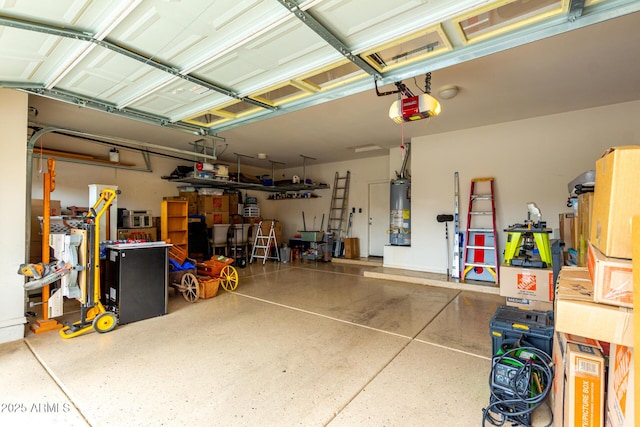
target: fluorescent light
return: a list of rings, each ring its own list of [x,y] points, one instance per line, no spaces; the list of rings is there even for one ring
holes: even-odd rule
[[[369,145],[365,145],[354,147],[350,147],[354,152],[358,153],[362,152],[373,151],[383,149],[380,146],[372,144],[367,144]]]

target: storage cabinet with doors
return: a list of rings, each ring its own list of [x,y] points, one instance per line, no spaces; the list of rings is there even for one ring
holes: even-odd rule
[[[161,208],[161,240],[172,244],[188,254],[188,202],[185,200],[177,200],[167,199],[162,201]]]
[[[112,245],[106,247],[107,255],[105,279],[102,283],[102,295],[104,295],[104,301],[111,311],[117,313],[120,325],[167,314],[168,251],[169,245],[156,242],[143,243]]]

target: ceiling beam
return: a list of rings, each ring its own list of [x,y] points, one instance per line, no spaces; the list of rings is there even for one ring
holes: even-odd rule
[[[573,21],[581,16],[583,12],[585,3],[585,0],[571,0],[569,5],[568,12],[568,20]]]
[[[59,37],[68,38],[88,42],[99,46],[154,68],[163,72],[238,100],[272,111],[278,108],[255,100],[250,98],[240,96],[235,92],[229,89],[198,78],[188,74],[184,74],[177,68],[153,58],[145,56],[108,41],[96,39],[91,33],[65,28],[56,27],[41,23],[29,21],[25,21],[20,19],[6,16],[0,16],[0,26],[9,27],[29,31],[38,32]]]
[[[378,71],[365,61],[358,55],[354,54],[349,47],[344,44],[339,38],[307,12],[301,9],[296,0],[277,0],[293,14],[303,23],[312,30],[334,48],[342,55],[357,66],[377,80],[383,77]]]
[[[167,118],[127,108],[117,108],[113,105],[92,98],[86,97],[58,89],[47,89],[43,87],[37,88],[26,84],[22,86],[13,82],[13,88],[21,90],[25,92],[92,109],[147,123],[177,130],[200,136],[210,136],[222,139],[209,129],[183,122],[170,122]],[[0,87],[5,87],[5,82],[0,82]]]

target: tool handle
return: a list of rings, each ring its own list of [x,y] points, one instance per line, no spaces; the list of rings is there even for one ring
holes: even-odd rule
[[[454,220],[454,216],[449,214],[439,214],[441,215],[437,215],[437,222],[441,223],[444,222],[449,222]]]

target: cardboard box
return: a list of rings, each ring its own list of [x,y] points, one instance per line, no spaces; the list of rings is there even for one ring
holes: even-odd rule
[[[567,342],[565,357],[564,421],[564,426],[583,426],[596,427],[604,425],[605,414],[605,406],[604,391],[606,386],[605,381],[605,359],[600,349],[589,345]]]
[[[42,259],[42,231],[41,222],[38,218],[44,215],[43,206],[44,201],[41,199],[31,199],[31,211],[30,232],[31,234],[29,246],[30,255],[29,262],[40,262]],[[58,200],[50,200],[50,216],[61,216],[61,202]]]
[[[198,213],[215,212],[224,212],[229,213],[229,195],[198,195]]]
[[[607,396],[608,424],[612,427],[635,427],[634,401],[634,364],[633,349],[629,347],[613,344],[610,351]]]
[[[250,224],[251,226],[259,224],[262,220],[262,217],[242,217],[236,216],[232,219],[234,219],[234,223],[241,223]]]
[[[157,241],[157,229],[154,227],[149,227],[151,228],[119,229],[118,230],[118,239],[121,240],[133,239],[134,240],[145,240],[150,242]]]
[[[634,309],[638,314],[640,311],[640,215],[633,217],[632,226],[632,231],[633,241],[632,250],[633,258],[632,263],[633,267],[634,293]],[[640,348],[640,333],[635,337],[635,341],[630,346],[636,348]],[[640,315],[634,316],[634,325],[636,329],[640,331]],[[634,374],[635,376],[634,383],[640,385],[640,370],[636,370]],[[640,392],[635,396],[636,402],[636,406],[640,406]]]
[[[555,368],[552,386],[549,395],[550,403],[553,413],[554,423],[554,427],[563,427],[566,377],[566,350],[568,342],[586,345],[599,348],[599,344],[596,340],[575,335],[556,332],[553,344],[553,352],[552,357]]]
[[[605,380],[605,360],[601,350],[596,347],[567,341],[564,355],[565,371],[566,380],[564,394],[564,425],[571,426],[600,427],[604,426],[604,417],[605,406],[604,393],[606,385]]]
[[[43,216],[44,212],[43,207],[44,201],[41,199],[31,199],[31,217],[37,219],[38,216]],[[50,216],[61,216],[61,202],[57,200],[50,200]]]
[[[596,163],[596,181],[590,237],[590,242],[607,256],[619,258],[631,258],[631,216],[640,214],[640,187],[638,183],[640,179],[640,146],[626,146],[610,148]]]
[[[277,240],[278,246],[281,246],[282,242],[282,222],[276,221],[275,220],[274,229],[275,236]],[[271,225],[273,221],[269,221],[265,220],[266,221],[262,221],[261,226],[262,235],[265,236],[269,235]],[[252,235],[254,239],[257,232],[257,225],[255,225],[256,229]]]
[[[543,269],[515,267],[502,265],[500,268],[500,296],[532,300],[537,301],[552,302],[554,298],[554,289],[553,270],[549,268]]]
[[[527,310],[552,311],[554,307],[552,302],[547,302],[532,300],[517,298],[510,297],[506,297],[506,305],[516,307]]]
[[[360,247],[359,238],[344,238],[345,256],[346,259],[355,259],[360,258]]]
[[[180,191],[179,193],[179,197],[184,198],[189,203],[193,203],[197,204],[198,200],[198,193],[194,191],[190,192]]]
[[[197,214],[198,212],[198,193],[196,192],[179,192],[179,196],[187,200],[188,204],[188,214],[192,215],[193,214]]]
[[[578,224],[577,230],[578,238],[578,262],[578,266],[584,267],[586,264],[592,217],[594,192],[589,192],[578,195],[578,216],[577,214]]]
[[[578,241],[576,229],[577,225],[577,216],[572,212],[570,213],[563,213],[559,214],[559,226],[560,238],[565,244],[565,249],[572,248],[578,250]]]
[[[567,334],[556,332],[555,331],[553,343],[552,358],[554,365],[554,376],[551,389],[549,393],[549,403],[551,407],[553,415],[553,427],[564,427],[564,400],[565,378],[565,366],[564,362],[566,342],[563,342],[563,337],[566,338]]]
[[[282,233],[282,222],[278,221],[264,220],[261,223],[261,228],[262,232],[264,235],[268,235],[271,227],[272,223],[274,223],[274,230],[276,234],[278,233]]]
[[[583,301],[565,300],[559,296],[555,302],[555,325],[556,331],[583,336],[606,342],[632,346],[634,337],[633,310],[628,308]]]
[[[586,267],[576,267],[564,266],[561,270],[558,277],[556,285],[556,298],[593,302],[595,301],[594,288],[589,271]]]
[[[594,287],[594,291],[595,301],[598,302],[626,307],[633,307],[633,284],[632,261],[630,260],[606,257],[604,254],[592,245],[589,245],[589,253],[587,261],[587,265]]]
[[[29,246],[30,253],[29,262],[34,263],[36,263],[42,261],[42,241],[40,240],[31,240]],[[41,236],[37,236],[35,237],[41,238]]]
[[[229,224],[230,217],[228,212],[205,212],[204,214],[207,227],[213,227],[214,224]]]
[[[228,195],[229,199],[229,213],[233,215],[240,213],[238,207],[239,203],[239,194],[237,193],[232,193]]]
[[[633,289],[634,307],[637,314],[640,310],[640,305],[640,215],[633,216],[632,227],[633,245],[632,249],[633,257],[633,281],[634,285]],[[635,348],[640,348],[640,334],[636,334],[633,342],[627,346]],[[640,393],[633,395],[632,405],[637,408],[640,408]],[[640,330],[640,315],[636,315],[633,320],[634,326],[636,330]],[[634,371],[634,384],[640,384],[640,369]]]

